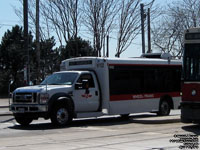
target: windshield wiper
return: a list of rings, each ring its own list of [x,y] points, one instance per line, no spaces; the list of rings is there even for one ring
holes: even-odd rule
[[[61,83],[49,83],[51,84],[46,84],[49,85],[64,85]]]

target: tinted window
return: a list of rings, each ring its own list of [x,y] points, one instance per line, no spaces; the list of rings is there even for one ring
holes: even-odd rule
[[[181,65],[180,67],[174,66],[169,67],[167,66],[153,66],[155,67],[149,66],[115,66],[111,68],[110,67],[109,73],[110,81],[109,86],[110,84],[110,94],[120,95],[121,94],[135,94],[148,93],[165,92],[180,91],[181,70]]]

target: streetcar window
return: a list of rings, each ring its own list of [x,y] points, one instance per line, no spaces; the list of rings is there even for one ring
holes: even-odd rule
[[[200,80],[200,61],[199,56],[200,58],[200,44],[185,44],[184,62],[184,76],[185,80],[192,81]]]

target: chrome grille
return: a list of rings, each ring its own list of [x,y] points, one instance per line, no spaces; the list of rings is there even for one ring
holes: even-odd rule
[[[15,92],[13,101],[16,103],[36,103],[37,101],[37,93],[16,93]]]

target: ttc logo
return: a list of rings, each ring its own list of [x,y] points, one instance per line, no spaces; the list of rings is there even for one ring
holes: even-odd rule
[[[93,97],[92,96],[91,94],[83,94],[82,97],[89,98]]]

